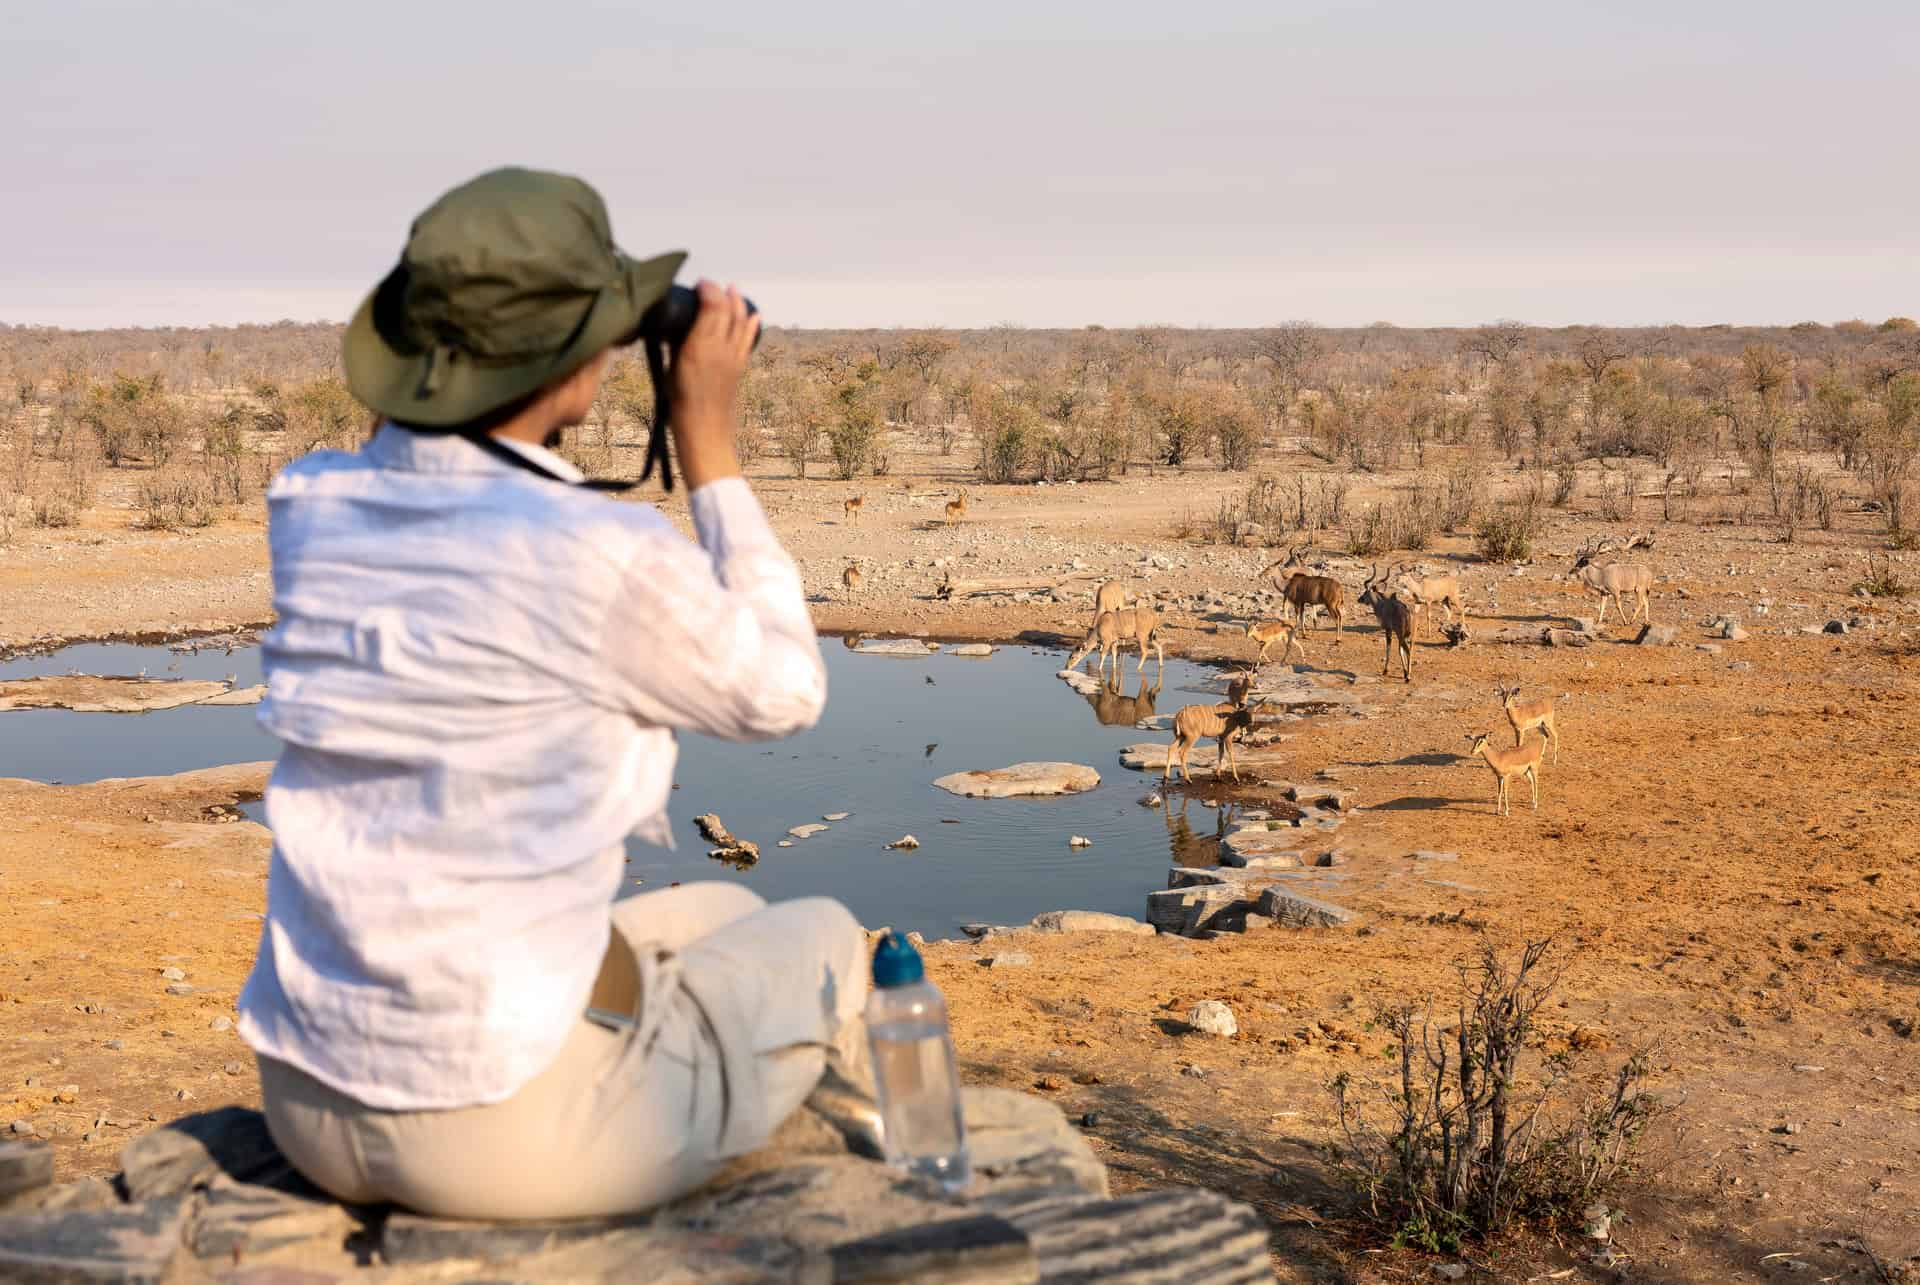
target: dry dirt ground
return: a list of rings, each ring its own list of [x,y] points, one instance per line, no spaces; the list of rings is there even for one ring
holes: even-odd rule
[[[1276,1271],[1283,1280],[1434,1280],[1428,1259],[1356,1236],[1323,1155],[1333,1135],[1329,1079],[1382,1071],[1385,1040],[1367,1027],[1376,1005],[1452,992],[1453,965],[1481,948],[1553,935],[1567,968],[1544,1034],[1548,1049],[1577,1044],[1594,1076],[1651,1047],[1657,1091],[1677,1107],[1658,1132],[1615,1239],[1638,1280],[1874,1279],[1862,1242],[1891,1264],[1920,1251],[1920,670],[1914,602],[1850,596],[1877,520],[1852,513],[1849,528],[1778,546],[1764,529],[1656,523],[1654,620],[1678,627],[1676,647],[1632,647],[1625,627],[1580,650],[1490,640],[1596,609],[1557,576],[1576,543],[1603,527],[1590,517],[1559,517],[1520,576],[1472,561],[1467,538],[1446,538],[1425,556],[1434,565],[1459,560],[1477,638],[1463,650],[1422,642],[1411,685],[1379,679],[1382,639],[1369,620],[1336,642],[1317,634],[1305,670],[1322,683],[1360,688],[1373,716],[1328,715],[1288,727],[1292,780],[1326,769],[1361,800],[1337,842],[1353,858],[1345,903],[1366,916],[1359,930],[1259,933],[1220,941],[1034,936],[1031,967],[984,969],[967,942],[930,947],[969,1077],[1044,1092],[1080,1118],[1122,1187],[1196,1181],[1257,1204],[1274,1220]],[[264,891],[266,833],[222,810],[262,788],[264,764],[67,788],[0,781],[0,1129],[19,1119],[54,1141],[63,1174],[106,1171],[130,1134],[186,1110],[257,1097],[250,1059],[230,1029],[231,1005],[250,963]],[[1244,590],[1272,553],[1174,539],[1179,513],[1207,513],[1242,480],[1209,472],[1070,487],[971,488],[968,517],[945,524],[942,460],[922,459],[906,481],[763,483],[774,521],[804,566],[822,629],[990,639],[1079,633],[1084,602],[932,601],[940,558],[961,578],[1121,571],[1172,597]],[[0,645],[224,628],[268,619],[265,553],[257,520],[178,537],[130,532],[124,512],[97,510],[76,533],[27,533],[0,554]],[[1544,774],[1539,811],[1493,816],[1491,773],[1464,757],[1464,734],[1497,724],[1493,684],[1513,680],[1559,697],[1566,751]],[[1532,1235],[1465,1254],[1478,1279],[1609,1279],[1549,1235]],[[1212,610],[1176,612],[1170,650],[1245,660],[1252,647]],[[1204,862],[1222,793],[1203,778],[1167,818],[1195,829],[1190,860]],[[1242,1033],[1225,1041],[1184,1032],[1187,1009],[1211,997],[1232,1005]],[[1703,620],[1734,614],[1752,636],[1707,653]],[[858,555],[869,578],[848,604],[839,572]],[[1800,632],[1833,617],[1865,625],[1841,636]],[[1407,859],[1415,848],[1458,852],[1440,868]],[[1914,555],[1894,555],[1897,574],[1920,581]],[[840,502],[867,494],[857,529]]]

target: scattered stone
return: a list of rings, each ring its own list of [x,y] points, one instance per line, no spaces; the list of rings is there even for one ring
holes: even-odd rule
[[[1208,1074],[1204,1068],[1194,1064],[1187,1064],[1182,1067],[1181,1074],[1190,1078],[1203,1079]]]
[[[1801,1132],[1803,1127],[1799,1122],[1786,1122],[1773,1127],[1772,1132],[1784,1135],[1795,1135]]]
[[[1030,967],[1033,961],[1029,953],[1015,951],[1007,951],[987,958],[984,963],[991,968]]]
[[[795,846],[794,841],[790,839],[781,839],[776,841],[776,846],[780,848],[790,848]]]
[[[1717,636],[1723,640],[1737,642],[1747,640],[1749,636],[1747,631],[1729,617],[1721,623]]]
[[[1433,1264],[1433,1273],[1445,1280],[1454,1281],[1461,1280],[1467,1275],[1468,1269],[1464,1264],[1456,1263]]]
[[[175,966],[169,966],[160,970],[160,974],[165,981],[184,981],[186,977],[185,971]]]
[[[1139,806],[1149,808],[1156,808],[1161,807],[1164,801],[1160,793],[1154,792],[1141,797],[1138,801]]]
[[[216,1032],[225,1032],[233,1029],[233,1022],[231,1018],[225,1015],[220,1015],[212,1019],[209,1024],[209,1030]]]
[[[1321,868],[1329,868],[1343,866],[1349,864],[1350,858],[1344,850],[1334,849],[1324,853],[1315,861],[1315,866]]]
[[[1099,786],[1100,776],[1093,768],[1077,764],[1058,762],[1024,762],[997,769],[969,771],[950,774],[934,780],[933,785],[950,793],[967,797],[992,798],[1059,795],[1083,792]]]
[[[1752,663],[1743,660],[1730,663],[1728,667],[1730,671],[1742,672],[1752,670]]]
[[[1056,910],[1036,915],[1029,925],[1032,929],[1045,932],[1118,932],[1147,936],[1156,934],[1153,926],[1133,918],[1109,913],[1080,910]]]
[[[1843,635],[1849,632],[1848,622],[1838,619],[1829,619],[1822,628],[1822,633],[1836,635]]]
[[[1546,627],[1539,636],[1542,644],[1551,647],[1586,647],[1591,645],[1593,635],[1585,633],[1551,627]]]
[[[171,996],[182,997],[189,996],[195,993],[195,988],[190,984],[182,982],[175,982],[165,986],[165,993]]]
[[[1652,624],[1650,622],[1643,625],[1635,639],[1636,645],[1649,646],[1665,646],[1672,645],[1675,639],[1675,630],[1670,626]]]
[[[983,658],[992,656],[994,652],[992,645],[985,643],[970,643],[957,646],[951,649],[951,655],[973,658]]]
[[[15,1135],[31,1137],[36,1134],[36,1126],[32,1121],[25,1119],[19,1119],[12,1122],[9,1130]]]
[[[1718,644],[1712,643],[1699,643],[1695,645],[1696,650],[1711,655],[1720,655],[1723,649]]]
[[[822,820],[830,823],[836,823],[848,819],[852,814],[848,812],[837,812],[823,815]]]
[[[1239,1029],[1234,1013],[1226,1003],[1216,1000],[1203,1000],[1194,1005],[1189,1012],[1186,1019],[1189,1027],[1198,1033],[1224,1038],[1236,1035]]]
[[[885,845],[885,849],[892,849],[909,850],[918,848],[921,844],[916,837],[909,833],[894,841]]]
[[[1570,620],[1571,629],[1578,633],[1586,635],[1596,635],[1600,633],[1600,626],[1594,618],[1580,617],[1575,617]]]
[[[1092,846],[1092,840],[1082,835],[1072,835],[1068,841],[1068,845],[1073,848],[1084,848]]]
[[[1819,1073],[1827,1070],[1824,1066],[1808,1064],[1797,1064],[1793,1066],[1793,1071],[1804,1073]]]
[[[1437,862],[1456,862],[1459,854],[1452,852],[1425,850],[1416,850],[1410,854],[1411,858],[1418,861]]]

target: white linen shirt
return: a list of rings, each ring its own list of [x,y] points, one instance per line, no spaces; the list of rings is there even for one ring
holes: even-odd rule
[[[607,944],[627,834],[670,845],[666,815],[679,727],[737,741],[784,736],[815,723],[825,702],[825,673],[798,574],[743,480],[717,480],[690,495],[698,548],[654,509],[521,471],[455,436],[422,435],[385,424],[360,452],[319,451],[288,466],[267,493],[276,625],[262,640],[268,688],[258,721],[285,743],[265,796],[274,841],[266,913],[255,967],[241,995],[239,1031],[249,1045],[374,1108],[424,1111],[503,1101],[552,1062],[581,1014]],[[580,474],[549,451],[508,443],[571,482]]]

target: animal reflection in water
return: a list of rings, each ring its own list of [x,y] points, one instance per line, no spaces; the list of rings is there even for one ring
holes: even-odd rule
[[[1182,796],[1178,808],[1168,799],[1163,808],[1172,862],[1175,866],[1190,868],[1211,868],[1219,865],[1220,842],[1233,824],[1234,806],[1230,803],[1213,810],[1215,829],[1210,835],[1197,833],[1187,817],[1192,796]]]
[[[1117,668],[1096,690],[1083,695],[1102,726],[1132,726],[1155,715],[1155,702],[1165,681],[1163,670],[1150,685],[1142,675],[1136,694],[1131,696],[1125,695]]]

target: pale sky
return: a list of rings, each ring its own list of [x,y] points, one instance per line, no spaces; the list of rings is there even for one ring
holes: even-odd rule
[[[444,189],[501,163],[572,170],[601,187],[629,252],[691,249],[689,271],[741,282],[776,322],[801,326],[1170,324],[1241,326],[1305,317],[1327,324],[1451,325],[1512,316],[1538,324],[1782,323],[1920,312],[1920,5],[1913,0],[1510,2],[1013,3],[646,3],[585,0],[6,0],[0,7],[0,322],[93,326],[343,319],[398,256],[410,219]]]

